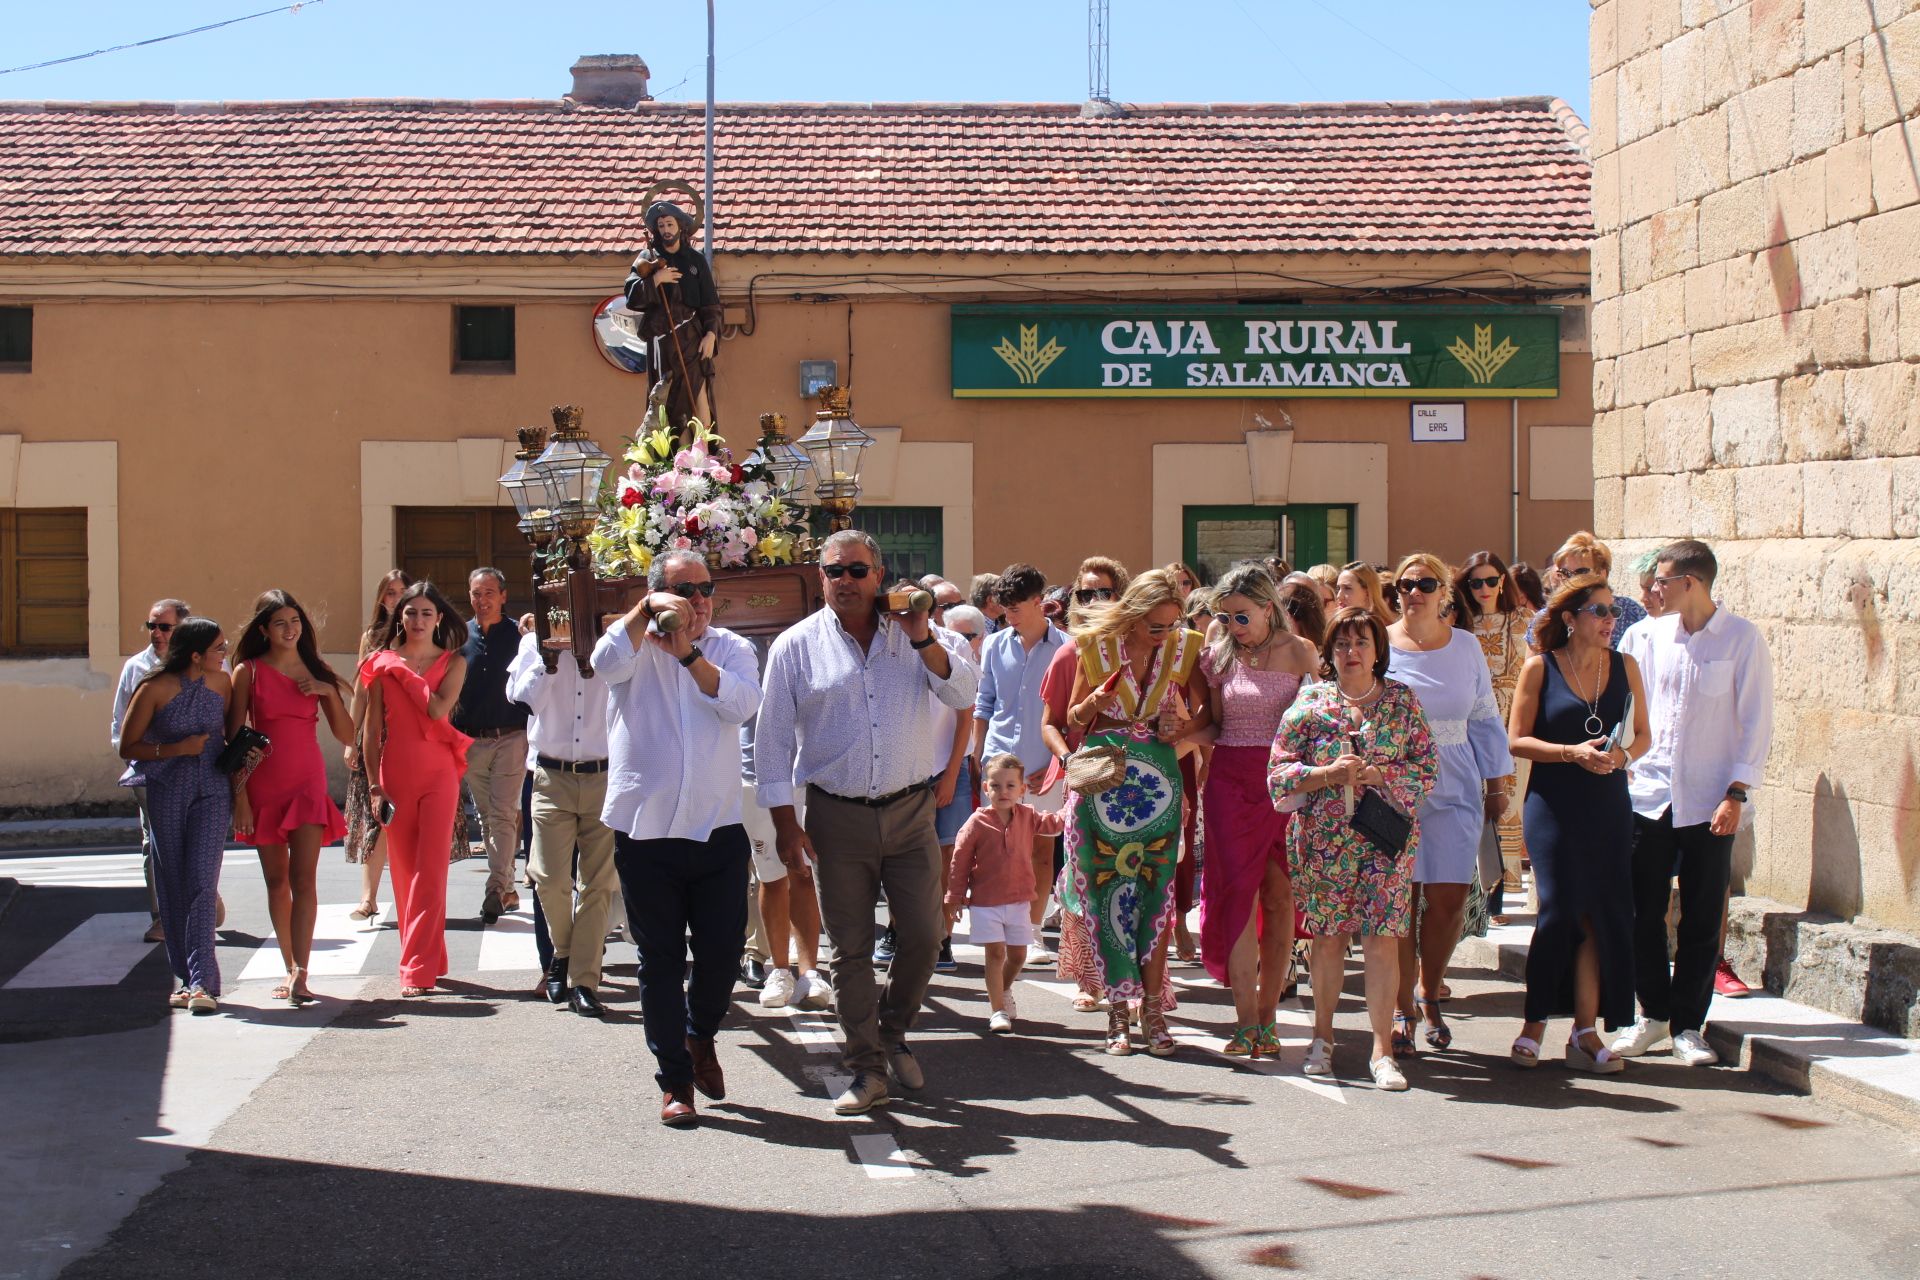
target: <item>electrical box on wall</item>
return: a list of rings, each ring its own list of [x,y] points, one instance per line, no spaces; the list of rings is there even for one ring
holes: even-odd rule
[[[802,360],[800,364],[800,394],[802,399],[814,399],[823,388],[837,385],[837,362],[832,360]]]

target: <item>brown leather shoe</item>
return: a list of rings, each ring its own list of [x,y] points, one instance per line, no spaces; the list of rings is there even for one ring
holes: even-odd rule
[[[673,1128],[690,1128],[698,1125],[698,1116],[695,1109],[692,1090],[690,1086],[680,1085],[667,1090],[663,1095],[660,1118],[662,1124]]]
[[[725,1098],[725,1083],[723,1071],[717,1057],[716,1046],[714,1039],[700,1039],[689,1035],[686,1040],[686,1046],[693,1059],[693,1086],[708,1099],[720,1100]]]

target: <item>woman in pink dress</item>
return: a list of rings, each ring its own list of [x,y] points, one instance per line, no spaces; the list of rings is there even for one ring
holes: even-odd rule
[[[1231,1056],[1278,1056],[1277,1007],[1285,990],[1294,930],[1294,909],[1286,846],[1287,815],[1275,811],[1266,778],[1271,747],[1285,712],[1319,663],[1315,645],[1289,631],[1275,582],[1262,566],[1251,564],[1231,568],[1216,588],[1208,649],[1199,665],[1214,693],[1220,728],[1203,794],[1208,863],[1201,881],[1201,958],[1211,977],[1233,989],[1237,1026],[1224,1051]]]
[[[319,655],[315,633],[304,610],[290,594],[276,589],[262,593],[234,654],[233,693],[226,716],[228,738],[247,722],[269,739],[272,748],[248,775],[233,817],[238,840],[257,848],[267,888],[269,912],[288,977],[271,994],[297,1006],[313,998],[306,982],[317,910],[316,868],[321,847],[344,836],[345,820],[331,798],[315,726],[323,711],[332,734],[344,744],[352,739],[352,724],[341,679]]]
[[[466,626],[431,582],[423,580],[406,589],[398,601],[384,641],[360,668],[359,679],[368,691],[367,731],[363,746],[373,808],[386,826],[390,872],[401,939],[401,994],[408,997],[426,995],[446,973],[445,908],[448,862],[444,854],[451,838],[470,738],[454,729],[448,720],[464,683],[467,665],[459,650],[466,638]]]

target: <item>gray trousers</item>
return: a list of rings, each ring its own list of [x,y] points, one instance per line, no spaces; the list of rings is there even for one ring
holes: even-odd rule
[[[144,785],[130,788],[136,801],[141,837],[144,879],[149,901],[150,920],[158,923],[160,916],[154,870],[154,842],[148,810],[147,789]]]
[[[818,858],[817,871],[824,927],[832,944],[831,979],[846,1047],[844,1063],[850,1070],[885,1071],[887,1048],[903,1043],[917,1016],[937,959],[944,928],[940,857],[931,787],[879,808],[855,803],[809,787],[804,827]],[[873,962],[878,900],[883,886],[893,921],[896,953],[883,986],[877,983]]]

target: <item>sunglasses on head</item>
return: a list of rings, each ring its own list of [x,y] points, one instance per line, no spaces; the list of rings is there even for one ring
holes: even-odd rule
[[[683,598],[692,599],[697,595],[701,597],[710,599],[714,596],[716,589],[716,584],[709,580],[705,582],[685,582],[671,586],[669,590]]]
[[[1114,596],[1113,588],[1101,587],[1088,589],[1076,589],[1073,593],[1073,598],[1076,603],[1083,605],[1102,600],[1111,600]]]
[[[168,622],[159,622],[148,620],[144,625],[149,632],[170,632],[176,624]]]
[[[845,576],[858,580],[865,580],[873,570],[872,566],[866,563],[855,563],[850,565],[832,564],[821,566],[823,574],[829,579],[836,581]]]
[[[1578,608],[1573,612],[1580,613],[1585,613],[1598,619],[1604,620],[1620,616],[1624,610],[1617,604],[1609,604],[1596,602]]]
[[[1502,580],[1499,575],[1484,577],[1471,577],[1467,579],[1467,586],[1471,589],[1481,589],[1492,590],[1498,588]]]
[[[1212,614],[1213,620],[1224,625],[1230,622],[1244,627],[1250,624],[1252,615],[1245,612],[1216,612]]]
[[[1401,579],[1395,585],[1397,590],[1402,595],[1410,593],[1429,594],[1435,593],[1441,585],[1440,580],[1434,577],[1428,576],[1415,579]]]

